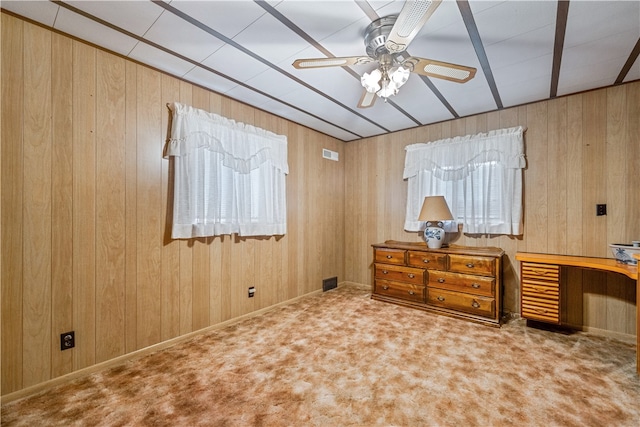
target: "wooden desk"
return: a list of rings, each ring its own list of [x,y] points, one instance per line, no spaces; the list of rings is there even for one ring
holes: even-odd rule
[[[564,266],[592,269],[622,274],[636,281],[636,322],[637,352],[636,367],[638,374],[640,374],[640,284],[638,273],[638,267],[617,262],[616,259],[531,253],[518,252],[515,257],[521,263],[521,309],[523,317],[538,321],[560,324],[560,290],[559,267]],[[640,260],[639,255],[634,256]]]

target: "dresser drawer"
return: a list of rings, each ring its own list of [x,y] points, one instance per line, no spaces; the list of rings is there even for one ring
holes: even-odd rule
[[[407,300],[424,303],[425,299],[425,286],[401,282],[397,282],[385,280],[381,280],[375,279],[375,285],[374,292],[380,295],[384,295],[397,298],[401,298]]]
[[[374,249],[374,263],[384,263],[401,265],[405,264],[405,250],[389,249],[386,248],[382,249]]]
[[[449,254],[449,271],[468,274],[473,274],[489,276],[496,276],[496,267],[495,258],[491,257],[465,255]]]
[[[541,321],[549,323],[560,324],[560,312],[559,303],[546,299],[536,299],[536,298],[523,295],[522,297],[521,314],[523,318],[528,319]]]
[[[408,267],[386,264],[375,264],[375,278],[377,279],[399,281],[411,283],[420,285],[424,285],[424,270]]]
[[[495,278],[484,276],[478,276],[465,274],[444,272],[432,270],[428,272],[428,286],[461,292],[492,297],[495,296]]]
[[[446,270],[447,256],[448,255],[440,253],[433,253],[417,251],[408,251],[407,256],[408,257],[407,264],[411,266],[421,268],[431,269]]]
[[[527,262],[521,262],[521,268],[522,278],[530,279],[540,281],[558,282],[560,274],[560,267],[557,265],[549,265],[539,264]]]
[[[470,295],[469,294],[456,292],[429,287],[427,291],[427,302],[432,305],[456,310],[486,317],[495,317],[495,299],[487,297]]]

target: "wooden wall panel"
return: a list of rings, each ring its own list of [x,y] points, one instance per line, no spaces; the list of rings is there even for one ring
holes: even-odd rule
[[[417,241],[417,234],[403,231],[404,217],[389,216],[386,206],[394,203],[393,195],[406,192],[406,183],[401,180],[402,167],[379,163],[375,153],[380,153],[389,158],[404,157],[404,146],[414,143],[424,142],[521,125],[526,128],[525,139],[527,167],[524,171],[524,234],[520,236],[459,236],[453,243],[472,246],[498,246],[505,250],[504,271],[504,309],[510,313],[519,313],[519,264],[514,258],[517,251],[546,252],[571,255],[611,257],[608,244],[615,241],[627,242],[638,239],[640,221],[632,220],[640,208],[640,201],[631,181],[620,182],[620,175],[629,176],[630,165],[639,167],[640,147],[637,141],[640,104],[640,81],[619,86],[421,127],[412,134],[397,132],[390,136],[364,139],[346,144],[346,228],[345,253],[347,280],[371,285],[372,244],[389,239]],[[635,291],[629,280],[619,278],[612,274],[598,274],[574,269],[562,273],[567,282],[566,305],[563,317],[569,325],[595,330],[605,330],[615,334],[635,334]],[[611,215],[595,217],[596,203],[607,203]]]
[[[583,239],[583,175],[582,170],[584,146],[583,139],[582,115],[583,109],[581,96],[567,97],[567,156],[565,159],[565,166],[567,170],[566,190],[567,204],[566,217],[567,215],[567,241],[566,253],[578,255],[583,253],[582,243]],[[575,172],[580,170],[580,174]]]
[[[173,190],[172,184],[174,177],[173,163],[166,159],[162,159],[162,200],[161,204],[163,214],[161,221],[163,228],[163,240],[161,266],[162,281],[161,311],[162,315],[161,340],[164,341],[180,335],[180,241],[171,239],[172,210]],[[180,100],[180,81],[165,75],[161,75],[162,100]],[[170,135],[170,115],[167,108],[161,115],[163,135]],[[162,142],[167,144],[166,139]]]
[[[125,96],[126,65],[123,59],[98,51],[96,61],[96,97],[101,101],[96,103],[96,193],[102,195],[96,199],[96,362],[105,361],[121,355],[125,353],[125,235],[126,168],[125,163],[125,125],[126,121]]]
[[[95,217],[96,191],[96,140],[95,136],[96,106],[96,50],[82,43],[73,41],[73,116],[73,221],[71,229],[73,236],[73,312],[74,318],[73,325],[76,335],[76,348],[74,352],[74,371],[94,364],[96,359],[95,349],[96,345],[95,329],[96,317],[95,279],[96,275],[96,221]]]
[[[216,94],[2,13],[2,143],[1,147],[2,253],[2,395],[7,394],[113,358],[321,289],[323,278],[336,276],[344,281],[344,143]],[[287,178],[288,234],[277,239],[222,237],[174,241],[170,239],[172,165],[163,155],[171,115],[165,104],[177,101],[288,136],[290,173]],[[59,333],[75,330],[76,348],[60,352]],[[322,147],[339,152],[340,163],[321,159]],[[256,285],[256,297],[248,299],[247,288]]]
[[[420,235],[403,231],[406,188],[402,175],[405,145],[518,125],[525,126],[528,167],[525,171],[525,235],[517,237],[461,235],[456,244],[501,246],[506,250],[505,308],[518,312],[519,292],[515,254],[518,250],[557,251],[568,254],[609,254],[607,245],[614,236],[626,241],[640,237],[638,221],[631,220],[640,207],[639,195],[628,185],[613,190],[606,171],[640,168],[639,129],[640,83],[459,119],[346,144],[176,79],[2,14],[2,143],[1,147],[2,255],[2,395],[51,378],[320,289],[323,278],[338,276],[339,280],[371,285],[372,243],[389,239],[418,241]],[[287,178],[288,234],[278,239],[239,239],[234,236],[174,241],[169,238],[172,162],[161,157],[170,120],[166,103],[179,101],[288,136],[290,173]],[[634,290],[607,275],[599,277],[568,272],[571,305],[564,315],[573,323],[625,333],[635,333]],[[607,218],[596,224],[594,204],[603,197],[621,226],[618,230]],[[65,353],[56,348],[60,332],[76,330],[77,347]],[[39,52],[47,65],[24,69],[27,53]],[[339,152],[339,163],[321,158],[322,147]],[[255,299],[247,299],[247,287],[252,284],[258,289]],[[554,222],[543,235],[533,233],[553,218]],[[34,216],[34,207],[45,206],[46,215]],[[27,225],[39,227],[39,233],[25,231]],[[567,175],[551,185],[550,176]],[[35,157],[41,168],[25,164]],[[41,358],[32,349],[45,348]],[[31,259],[25,263],[22,254],[29,252]],[[24,265],[37,268],[27,272]]]
[[[25,51],[24,64],[24,109],[24,155],[23,219],[24,229],[23,290],[23,336],[24,340],[23,355],[24,368],[23,377],[25,386],[36,384],[47,379],[51,373],[51,329],[49,324],[51,315],[51,166],[51,140],[52,136],[51,121],[51,32],[34,26],[26,26],[24,32],[25,44],[31,47]]]
[[[2,49],[0,49],[2,78],[0,79],[1,91],[2,130],[1,157],[1,196],[2,201],[1,222],[2,239],[0,239],[2,263],[1,280],[1,334],[2,355],[1,372],[1,389],[11,391],[23,388],[22,376],[23,370],[22,355],[23,343],[22,322],[23,312],[22,308],[23,294],[22,290],[23,230],[22,217],[23,205],[22,201],[23,189],[23,127],[10,125],[12,123],[23,124],[24,108],[24,51],[23,22],[1,14]]]
[[[138,234],[137,219],[137,137],[136,133],[137,123],[137,80],[138,66],[133,63],[127,62],[125,71],[126,75],[125,86],[125,184],[125,310],[125,352],[128,353],[138,349],[137,338],[137,259],[137,238]]]
[[[192,251],[193,241],[181,240],[178,243],[180,247],[179,273],[180,281],[180,335],[193,331],[193,282]],[[192,91],[193,87],[185,82],[181,82],[179,99],[175,100],[167,100],[167,102],[177,101],[188,105],[192,105]],[[169,158],[169,162],[174,161]]]
[[[161,188],[162,176],[162,155],[164,143],[161,114],[166,113],[166,108],[161,99],[161,76],[159,72],[140,66],[137,73],[136,134],[137,150],[137,163],[136,167],[137,181],[136,207],[137,237],[137,348],[143,348],[161,341],[161,293],[162,289],[161,278],[161,261],[162,241],[164,227],[161,223],[163,209],[162,202],[162,191],[167,190]]]
[[[60,334],[73,329],[73,258],[69,256],[73,251],[73,235],[68,231],[73,219],[73,139],[72,120],[73,110],[72,79],[68,78],[73,74],[73,46],[71,40],[58,34],[52,34],[52,168],[51,172],[52,198],[52,234],[51,238],[52,248],[52,307],[67,307],[67,310],[53,310],[51,326],[52,376],[56,377],[71,372],[73,364],[73,351],[59,352]]]

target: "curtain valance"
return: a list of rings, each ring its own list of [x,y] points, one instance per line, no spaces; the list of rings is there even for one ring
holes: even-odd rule
[[[174,168],[172,237],[178,239],[233,234],[241,236],[261,236],[282,235],[286,233],[286,209],[287,137],[264,130],[185,105],[174,103],[169,106],[173,112],[171,133],[165,149],[165,157],[172,157]]]
[[[190,155],[199,149],[205,149],[222,154],[224,166],[230,168],[239,173],[247,173],[259,167],[262,163],[267,162],[284,173],[288,175],[287,150],[287,141],[286,136],[277,134],[198,109],[178,103],[173,103],[168,106],[173,112],[173,118],[171,135],[166,148],[165,157],[172,156],[181,157]]]
[[[433,142],[412,144],[406,147],[405,165],[403,178],[407,179],[416,176],[420,171],[429,170],[436,178],[447,181],[463,179],[477,168],[489,162],[498,162],[506,169],[523,169],[526,165],[523,137],[523,130],[521,126],[512,128],[497,130],[491,132],[439,140]]]

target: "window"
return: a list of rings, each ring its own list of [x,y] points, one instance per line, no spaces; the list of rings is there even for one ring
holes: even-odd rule
[[[523,131],[522,127],[498,130],[484,134],[446,139],[433,142],[414,144],[406,147],[404,178],[408,180],[408,193],[405,226],[406,231],[419,231],[422,223],[417,219],[425,196],[436,195],[444,196],[456,221],[462,223],[464,232],[471,234],[503,234],[522,235],[522,170],[526,164],[524,152]]]
[[[191,107],[175,103],[170,106],[173,112],[171,137],[166,147],[166,157],[174,157],[174,191],[172,237],[176,239],[232,234],[241,236],[282,235],[286,233],[286,198],[285,177],[288,172],[286,136],[279,135]]]

